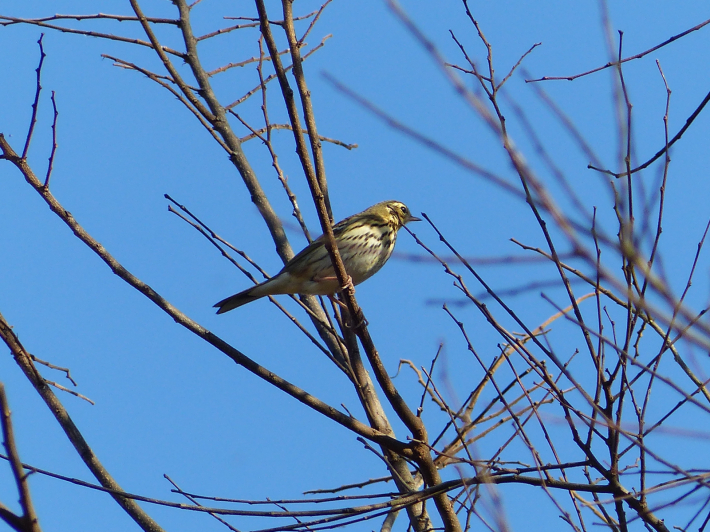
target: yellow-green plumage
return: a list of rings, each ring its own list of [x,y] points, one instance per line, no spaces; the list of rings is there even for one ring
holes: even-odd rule
[[[419,221],[402,202],[394,201],[386,201],[377,204],[360,213],[349,217],[333,226],[334,236],[347,273],[351,276],[354,285],[361,283],[379,271],[390,257],[395,245],[398,230],[410,221]],[[324,238],[322,235],[290,260],[276,276],[253,287],[225,299],[216,304],[218,315],[265,296],[283,294],[332,295],[340,289],[330,258],[324,244]]]

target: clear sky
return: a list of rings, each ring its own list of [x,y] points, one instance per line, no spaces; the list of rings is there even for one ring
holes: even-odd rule
[[[348,432],[250,374],[175,323],[146,298],[120,280],[58,220],[9,163],[0,163],[0,311],[35,356],[70,369],[80,392],[97,404],[58,393],[97,455],[127,491],[175,501],[164,473],[190,492],[245,499],[295,498],[306,490],[362,481],[387,474],[380,461]],[[51,145],[51,90],[58,104],[58,146],[50,188],[68,211],[123,265],[186,314],[264,366],[334,406],[363,416],[349,381],[265,299],[218,317],[211,305],[248,285],[249,281],[189,226],[168,211],[167,192],[273,275],[282,265],[242,182],[224,152],[173,96],[140,74],[116,67],[103,53],[157,70],[161,67],[150,50],[116,42],[44,30],[45,59],[38,124],[28,161],[43,177]],[[509,162],[489,129],[453,89],[427,53],[383,2],[333,1],[307,41],[312,46],[333,35],[305,65],[320,134],[358,145],[354,151],[326,143],[324,147],[333,212],[338,220],[385,199],[403,200],[415,214],[425,211],[464,256],[477,259],[523,255],[510,238],[538,247],[545,242],[525,203],[394,130],[335,89],[322,74],[326,72],[411,127],[515,183]],[[525,136],[513,103],[521,106],[588,210],[598,207],[602,224],[614,219],[607,187],[535,94],[526,77],[571,75],[605,64],[609,59],[597,2],[470,2],[493,49],[499,78],[535,43],[540,43],[506,85],[502,98],[513,137],[553,192],[560,191]],[[445,300],[467,325],[484,357],[497,355],[499,339],[472,306],[457,306],[461,294],[436,263],[406,259],[425,252],[403,231],[391,262],[355,292],[389,373],[395,375],[400,358],[428,367],[441,342],[445,350],[438,374],[448,400],[458,405],[482,373],[469,357],[457,327],[440,307]],[[659,60],[673,93],[668,128],[675,134],[710,88],[708,27],[624,67],[633,105],[636,155],[640,162],[662,147],[666,92],[655,61]],[[702,114],[672,153],[662,247],[663,265],[674,293],[680,294],[710,212],[708,182],[708,117]],[[6,387],[23,461],[67,476],[94,481],[52,417],[5,349],[0,358],[0,379]],[[0,130],[19,152],[26,136],[34,95],[40,28],[17,25],[0,29]],[[607,71],[575,80],[542,84],[609,168],[618,169],[612,75]],[[135,526],[108,496],[37,475],[30,483],[44,530],[128,530]],[[636,0],[610,3],[612,30],[623,30],[624,56],[641,52],[707,19],[707,8],[700,2]],[[458,0],[403,2],[403,7],[452,64],[466,65],[450,29],[482,66],[486,55]],[[128,2],[39,1],[1,3],[0,15],[30,17],[94,12],[132,15]],[[297,251],[305,245],[265,148],[255,139],[244,147]],[[257,55],[257,30],[242,30],[205,43],[200,50],[208,70]],[[320,234],[317,217],[288,132],[275,132],[280,160],[313,234]],[[556,279],[551,266],[498,263],[479,270],[498,291]],[[223,16],[256,16],[252,3],[205,0],[192,12],[196,35],[233,24]],[[532,509],[534,488],[506,487],[499,490],[513,530],[550,529]],[[560,288],[538,288],[508,299],[533,327],[556,312],[540,291],[565,306]],[[148,512],[168,531],[217,530],[220,525],[204,516],[147,505]],[[258,83],[254,64],[215,77],[215,90],[224,104],[233,101]],[[67,21],[64,25],[142,38],[140,28],[133,22]],[[688,302],[701,309],[708,298],[708,261],[702,258]],[[410,403],[417,405],[421,388],[406,367],[394,381]],[[0,464],[0,501],[17,510],[17,497],[8,467]],[[148,16],[176,17],[172,3],[152,0],[140,4]],[[447,256],[432,228],[423,223],[411,227],[421,239]],[[275,83],[268,93],[274,122],[284,122],[283,104]],[[238,113],[257,122],[260,113],[257,98]],[[161,40],[174,48],[181,44],[176,30],[162,30]],[[265,528],[274,524],[244,520],[231,521],[240,529]],[[651,192],[658,181],[658,168],[644,174]],[[296,2],[298,13],[311,12],[319,2]],[[45,377],[70,386],[61,374],[43,370]],[[466,278],[475,294],[482,288]],[[554,513],[548,498],[539,503]],[[564,209],[575,210],[560,194]],[[379,526],[361,523],[359,531]],[[268,6],[278,19],[276,3]]]

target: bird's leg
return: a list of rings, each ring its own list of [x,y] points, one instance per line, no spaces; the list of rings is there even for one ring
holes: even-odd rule
[[[352,296],[354,293],[354,286],[352,282],[352,279],[349,275],[343,287],[338,292],[349,292]],[[328,295],[327,297],[335,304],[339,305],[339,306],[347,311],[347,307],[345,303],[335,298],[334,295]],[[319,281],[328,280],[335,280],[335,277],[324,277],[316,279]]]
[[[364,317],[360,309],[357,318],[357,322],[353,323],[352,317],[349,311],[344,303],[338,300],[335,301],[346,310],[346,318],[345,324],[347,328],[356,329],[362,326],[367,326],[368,324],[367,320]],[[349,275],[343,287],[341,289],[342,294],[346,292],[353,296],[355,291],[352,279]]]
[[[333,295],[328,295],[327,297],[335,304],[336,304],[346,311],[347,311],[347,307],[346,304],[339,300]]]

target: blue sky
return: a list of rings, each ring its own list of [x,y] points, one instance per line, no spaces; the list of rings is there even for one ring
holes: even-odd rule
[[[171,499],[165,473],[188,491],[237,498],[296,498],[305,490],[356,482],[385,475],[381,462],[349,433],[248,373],[175,323],[148,300],[119,279],[52,214],[11,165],[3,162],[0,175],[0,310],[33,355],[71,370],[80,392],[96,402],[95,406],[61,393],[62,400],[100,459],[128,492]],[[140,74],[115,67],[105,53],[157,70],[160,66],[149,51],[116,42],[46,31],[42,101],[29,161],[43,177],[51,144],[51,91],[55,91],[59,111],[58,146],[50,188],[58,199],[122,264],[186,314],[268,368],[334,406],[344,404],[360,417],[356,396],[346,379],[266,300],[218,317],[211,305],[250,283],[196,232],[169,212],[163,194],[170,194],[273,275],[282,265],[240,178],[222,150],[175,98]],[[383,3],[335,1],[329,6],[308,41],[311,46],[333,33],[322,49],[305,63],[320,134],[358,145],[352,152],[326,143],[324,150],[334,214],[338,220],[388,198],[405,202],[414,213],[426,212],[463,255],[478,259],[522,254],[511,238],[539,247],[545,242],[526,204],[387,126],[338,91],[321,75],[326,72],[392,115],[480,165],[513,180],[510,164],[489,129],[455,92],[430,57]],[[395,259],[355,292],[389,372],[395,375],[400,358],[428,366],[440,343],[445,345],[439,376],[453,405],[462,400],[481,373],[440,302],[461,302],[461,296],[437,264],[403,260],[401,254],[425,255],[408,234],[401,233]],[[609,61],[597,3],[516,2],[475,4],[475,13],[493,47],[499,77],[534,43],[543,43],[523,62],[532,77],[576,74]],[[710,79],[706,28],[627,66],[624,71],[633,105],[636,155],[642,161],[662,146],[666,93],[655,62],[659,60],[673,92],[669,126],[672,135],[707,93]],[[673,291],[681,293],[708,216],[708,120],[702,114],[672,153],[662,247],[663,264]],[[503,99],[513,137],[553,192],[560,192],[531,147],[509,102],[520,104],[587,207],[598,207],[602,225],[613,219],[607,187],[518,72],[507,82]],[[44,405],[6,352],[0,359],[0,379],[6,385],[23,461],[64,475],[93,480]],[[19,152],[26,135],[34,92],[40,30],[29,26],[0,27],[0,89],[0,130]],[[30,485],[44,530],[125,530],[134,525],[108,496],[35,475]],[[610,70],[570,82],[548,82],[543,85],[609,167],[616,167],[617,143]],[[642,51],[705,20],[708,11],[698,2],[631,1],[609,5],[613,30],[624,30],[624,56]],[[403,7],[452,64],[465,64],[448,30],[452,30],[481,65],[486,55],[458,1],[404,2]],[[297,250],[305,245],[263,145],[251,140],[244,148]],[[131,14],[128,2],[42,2],[2,4],[0,14],[26,17],[95,12]],[[258,54],[255,31],[247,30],[203,44],[203,61],[209,69]],[[313,234],[319,234],[318,223],[289,133],[277,132],[279,157]],[[556,278],[551,266],[498,264],[479,270],[499,290]],[[206,0],[193,11],[196,35],[230,24],[222,16],[256,16],[252,4]],[[513,529],[548,528],[547,520],[512,510],[533,503],[531,487],[499,489]],[[495,356],[499,339],[472,306],[452,307],[469,328],[484,356]],[[213,85],[222,101],[228,103],[258,83],[254,65],[217,77]],[[168,531],[218,528],[205,517],[149,505],[148,512]],[[535,290],[510,299],[520,316],[534,327],[556,312]],[[708,261],[702,258],[688,302],[701,309],[708,299]],[[69,26],[141,37],[135,23],[72,22]],[[418,402],[420,390],[411,372],[403,369],[395,381],[411,404]],[[14,508],[16,497],[8,468],[0,465],[0,501]],[[171,2],[143,2],[148,16],[175,16]],[[423,223],[412,227],[420,238],[447,256],[432,229]],[[274,121],[284,121],[283,102],[274,84],[268,96]],[[258,121],[258,100],[238,112]],[[240,530],[267,527],[245,519],[233,522]],[[649,192],[658,180],[658,168],[645,172]],[[545,294],[565,306],[564,293],[553,287]],[[163,32],[163,43],[179,47],[177,33]],[[318,8],[317,2],[296,3],[299,14]],[[67,384],[60,375],[44,369],[45,377]],[[571,352],[579,338],[558,344]],[[432,428],[440,421],[430,403]],[[554,513],[548,498],[541,505]]]

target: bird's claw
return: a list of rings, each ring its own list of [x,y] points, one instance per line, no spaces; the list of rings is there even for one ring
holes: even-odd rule
[[[344,284],[341,288],[340,292],[347,292],[352,295],[355,291],[351,276],[348,276],[347,279]]]
[[[362,312],[360,312],[358,322],[354,325],[351,320],[347,320],[345,324],[346,327],[350,329],[357,329],[361,327],[367,327],[369,324],[368,320],[362,315]]]

